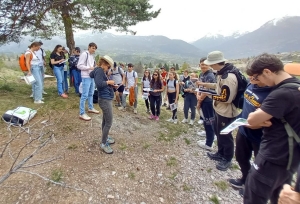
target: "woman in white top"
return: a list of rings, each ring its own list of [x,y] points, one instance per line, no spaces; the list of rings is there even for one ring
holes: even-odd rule
[[[40,44],[39,42],[33,42],[29,47],[29,51],[28,49],[25,54],[26,64],[27,69],[28,67],[28,71],[27,75],[33,75],[34,79],[35,77],[35,81],[32,85],[33,93],[34,103],[39,104],[45,103],[42,100],[43,85],[42,82],[43,78],[41,69],[39,65],[40,61],[38,57],[35,55],[35,51],[37,51],[39,50],[41,45]]]
[[[149,91],[144,91],[144,88],[150,88],[150,84],[151,78],[150,73],[147,69],[144,73],[144,75],[142,79],[142,91],[143,95],[145,93],[149,95]],[[149,100],[149,96],[146,98],[144,98],[146,107],[147,109],[147,113],[150,113]]]
[[[169,78],[167,81],[167,93],[166,98],[168,98],[168,103],[169,101],[170,107],[174,104],[175,105],[179,105],[177,104],[179,92],[179,85],[178,80],[174,77],[176,77],[176,73],[170,72],[169,74]],[[166,121],[171,122],[177,124],[177,108],[174,108],[172,112],[173,112],[172,117]]]

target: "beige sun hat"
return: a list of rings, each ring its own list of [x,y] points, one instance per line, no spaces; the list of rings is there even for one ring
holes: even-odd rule
[[[104,56],[99,58],[105,60],[112,68],[114,64],[114,63],[113,59],[107,55]]]
[[[209,65],[211,65],[218,64],[218,63],[227,61],[228,60],[224,58],[224,54],[220,51],[212,51],[214,52],[210,52],[207,57],[207,58],[204,62],[204,64]]]

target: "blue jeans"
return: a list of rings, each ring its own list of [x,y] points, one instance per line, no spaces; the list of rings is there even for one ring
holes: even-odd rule
[[[82,92],[80,100],[80,115],[84,114],[85,112],[85,101],[88,100],[88,107],[89,109],[93,109],[93,96],[95,88],[94,81],[94,79],[92,78],[82,78]]]
[[[64,71],[64,77],[63,86],[64,92],[68,92],[68,78],[67,80],[68,76],[68,72],[66,71]]]
[[[44,92],[44,79],[45,71],[44,66],[39,66],[41,70],[42,80],[42,89]]]
[[[78,94],[79,92],[79,86],[82,81],[81,74],[81,72],[75,69],[72,69],[72,74],[74,81],[75,92]]]
[[[202,102],[201,105],[201,109],[203,113],[203,123],[206,133],[206,145],[210,147],[212,147],[212,146],[214,139],[214,134],[215,136],[214,129],[215,116],[214,111],[212,101],[207,101],[209,102]]]
[[[61,95],[64,93],[63,89],[63,85],[64,71],[64,67],[58,67],[54,65],[53,70],[53,71],[55,75],[57,80],[57,84],[58,94]]]
[[[195,118],[195,112],[196,114],[195,108],[197,104],[197,99],[195,94],[191,93],[186,93],[184,99],[184,115],[185,119],[188,119],[188,113],[190,108],[191,110],[191,120],[194,120]]]
[[[43,91],[41,70],[39,66],[37,65],[32,65],[31,68],[31,72],[35,79],[36,80],[35,83],[32,84],[33,93],[33,97],[35,101],[42,100],[42,93]]]

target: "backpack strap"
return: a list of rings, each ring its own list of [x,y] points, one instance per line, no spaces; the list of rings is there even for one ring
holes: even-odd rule
[[[88,56],[88,52],[86,52],[87,57],[86,58],[85,64],[87,67]]]
[[[294,130],[290,125],[285,119],[286,118],[281,118],[281,121],[284,125],[286,131],[288,135],[289,154],[289,157],[287,169],[288,171],[290,168],[292,163],[293,153],[293,140],[295,139],[298,144],[300,144],[300,139],[296,132]]]

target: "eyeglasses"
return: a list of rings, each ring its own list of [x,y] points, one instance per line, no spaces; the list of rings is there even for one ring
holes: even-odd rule
[[[252,76],[252,80],[257,81],[259,81],[258,77],[262,74],[257,74],[256,76]]]

